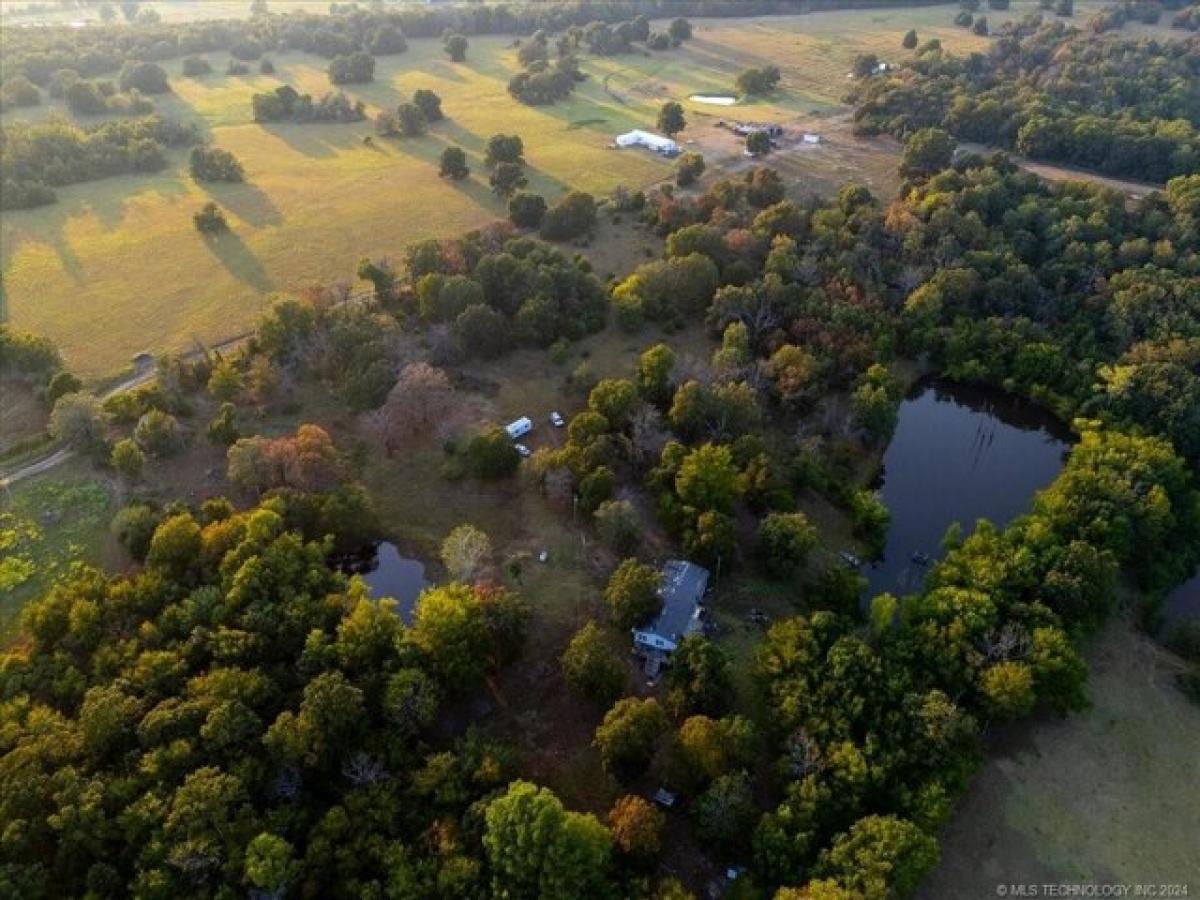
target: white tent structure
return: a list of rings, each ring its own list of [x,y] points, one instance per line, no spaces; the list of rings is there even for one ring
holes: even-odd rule
[[[641,130],[634,130],[627,133],[619,135],[614,139],[618,147],[626,148],[639,146],[644,147],[665,156],[673,156],[679,153],[679,145],[672,139]]]

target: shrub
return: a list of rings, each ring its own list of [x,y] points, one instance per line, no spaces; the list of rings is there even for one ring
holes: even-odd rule
[[[560,241],[578,237],[591,231],[596,222],[596,206],[593,196],[587,193],[575,191],[570,193],[557,204],[546,212],[541,224],[540,234],[543,239],[554,241]]]
[[[510,476],[519,468],[520,456],[504,429],[497,426],[472,437],[465,450],[466,463],[469,471],[477,477],[491,480]]]

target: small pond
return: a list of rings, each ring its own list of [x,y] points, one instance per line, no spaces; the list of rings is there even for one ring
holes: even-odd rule
[[[877,486],[892,516],[883,557],[869,564],[863,571],[869,582],[868,598],[887,590],[899,596],[919,590],[930,563],[943,556],[941,542],[949,525],[958,521],[967,534],[982,517],[1001,527],[1029,509],[1035,493],[1048,485],[1062,468],[1069,445],[1069,432],[1047,412],[1031,404],[999,392],[936,380],[920,382],[900,406],[897,429],[884,455]]]
[[[376,599],[393,598],[397,601],[396,610],[405,624],[411,624],[417,598],[430,583],[426,580],[424,565],[418,560],[402,556],[397,547],[389,542],[379,542],[373,551],[346,561],[342,567],[346,573],[360,575],[369,587],[371,596]]]
[[[1167,595],[1162,607],[1163,633],[1168,634],[1175,625],[1188,621],[1200,621],[1200,569],[1192,577]]]
[[[691,94],[688,99],[694,102],[711,105],[724,106],[732,106],[737,102],[738,98],[732,95],[706,94]]]

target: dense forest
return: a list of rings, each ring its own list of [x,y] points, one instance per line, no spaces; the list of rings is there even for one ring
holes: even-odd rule
[[[920,48],[915,59],[883,74],[863,78],[854,90],[856,125],[862,133],[887,132],[903,137],[922,127],[944,127],[960,139],[1011,149],[1029,157],[1094,169],[1109,174],[1163,182],[1174,176],[1195,173],[1200,164],[1200,38],[1163,42],[1145,38],[1133,40],[1114,34],[1097,38],[1058,22],[1044,26],[1038,15],[1001,34],[987,52],[956,58],[933,43]]]

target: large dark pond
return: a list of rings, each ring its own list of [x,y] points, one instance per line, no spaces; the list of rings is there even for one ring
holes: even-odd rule
[[[869,581],[869,597],[887,590],[899,596],[919,590],[930,563],[944,555],[940,544],[949,525],[958,521],[967,534],[981,517],[1001,526],[1029,509],[1034,494],[1052,481],[1064,464],[1070,434],[1047,411],[1002,393],[937,381],[920,382],[900,407],[897,429],[885,454],[877,487],[892,515],[884,555],[863,570]]]
[[[426,579],[424,565],[418,560],[403,556],[395,545],[389,542],[379,542],[372,553],[346,561],[341,568],[348,573],[360,575],[369,587],[371,596],[377,599],[390,598],[397,600],[396,610],[405,624],[411,624],[416,600],[429,583]]]
[[[1164,601],[1162,611],[1164,626],[1168,631],[1176,625],[1186,621],[1200,621],[1200,569],[1190,579],[1170,593]]]

